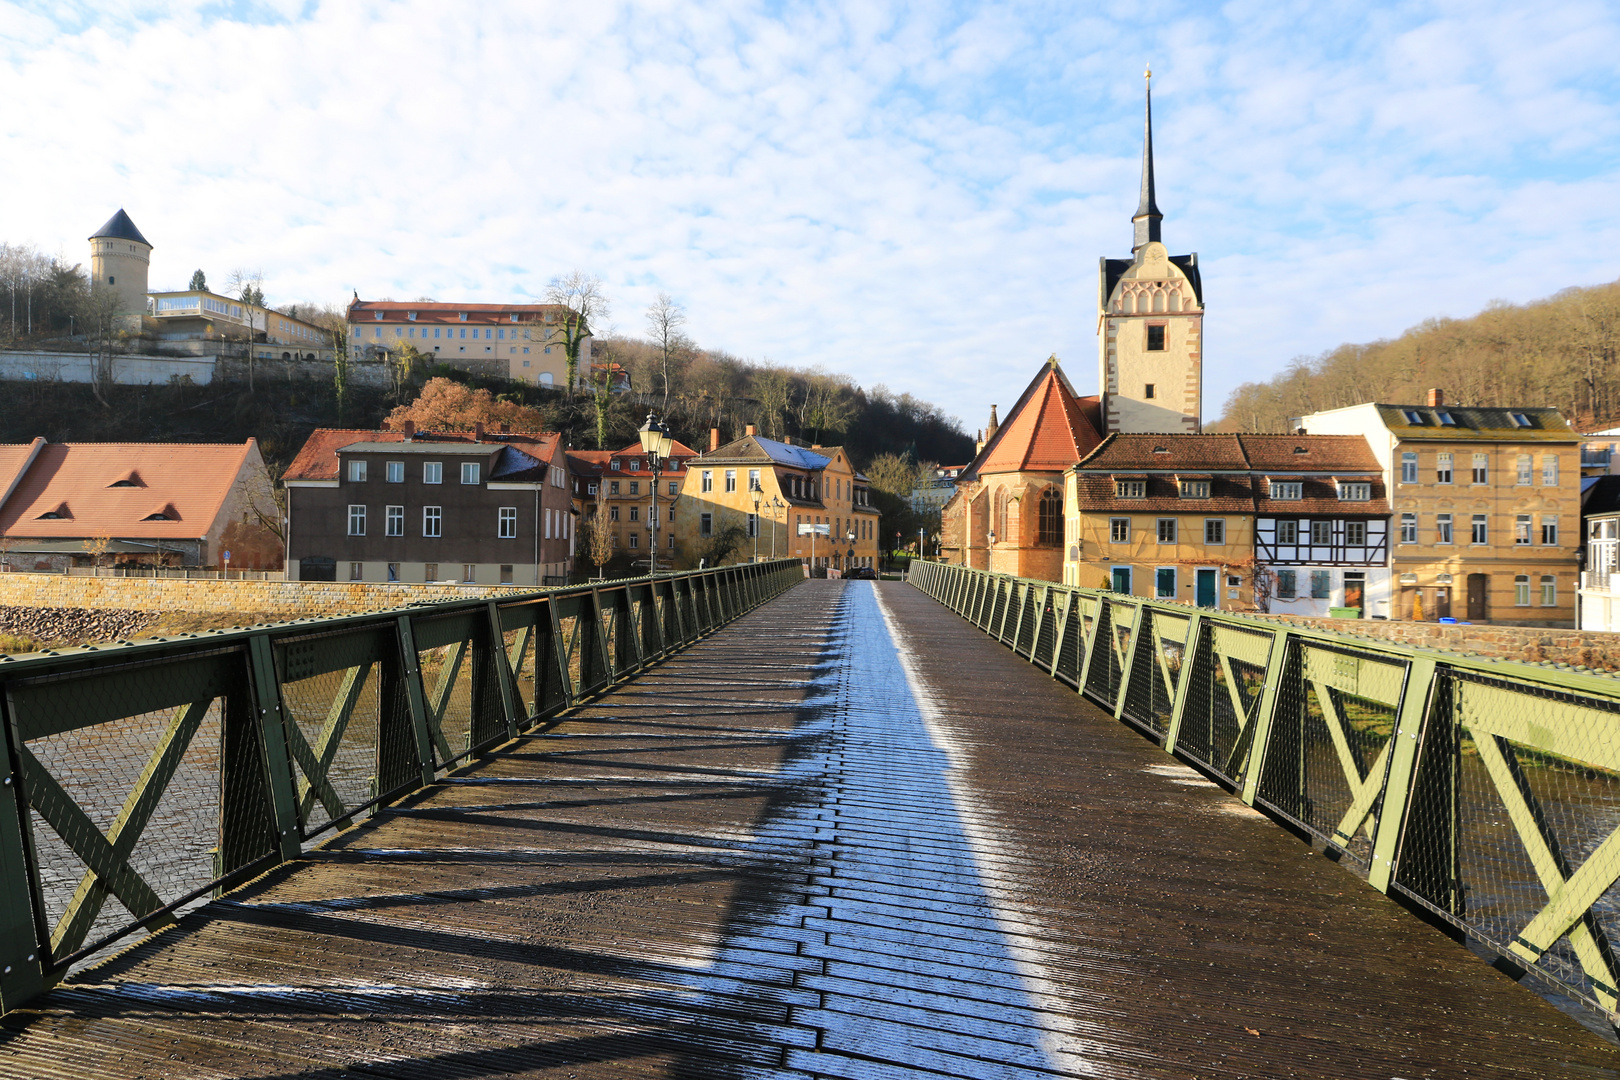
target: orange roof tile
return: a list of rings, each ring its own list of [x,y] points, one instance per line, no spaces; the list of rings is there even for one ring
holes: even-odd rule
[[[1100,442],[1100,436],[1086,415],[1082,402],[1070,392],[1054,366],[1050,366],[1036,387],[998,430],[996,444],[978,468],[977,472],[1061,471],[1074,464]]]
[[[249,456],[257,453],[253,439],[243,444],[46,443],[0,510],[0,533],[14,537],[110,536],[116,538],[187,539],[207,534]]]
[[[364,442],[374,443],[405,442],[405,434],[401,431],[358,429],[315,429],[284,474],[283,480],[337,480],[339,475],[338,451],[346,446]],[[501,445],[512,445],[543,462],[555,464],[560,440],[558,433],[508,433],[484,431],[481,444],[492,450]],[[471,431],[451,432],[423,430],[415,432],[415,439],[424,442],[474,442],[475,433]]]

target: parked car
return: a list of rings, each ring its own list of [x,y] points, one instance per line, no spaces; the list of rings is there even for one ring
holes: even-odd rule
[[[847,579],[856,580],[875,580],[877,576],[875,570],[869,567],[855,567],[846,571],[844,575]]]

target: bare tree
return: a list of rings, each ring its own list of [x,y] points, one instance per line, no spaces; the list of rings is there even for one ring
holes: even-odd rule
[[[760,404],[762,426],[772,438],[779,439],[783,433],[781,429],[783,417],[790,403],[792,394],[792,384],[789,372],[770,365],[768,359],[765,366],[755,369],[752,380],[753,395]]]
[[[581,551],[585,558],[595,566],[600,577],[604,565],[613,558],[614,551],[612,530],[608,518],[608,505],[605,484],[599,479],[596,485],[597,489],[592,506],[592,512],[585,520],[581,538],[582,544]]]
[[[231,272],[227,280],[227,291],[236,294],[242,303],[247,321],[245,336],[245,351],[248,367],[250,394],[255,388],[254,340],[258,328],[256,311],[264,306],[263,273],[259,270],[247,270],[239,268]]]
[[[649,334],[660,355],[662,374],[663,402],[660,410],[667,414],[670,393],[672,364],[676,365],[690,353],[693,344],[682,329],[687,321],[683,309],[666,293],[660,292],[645,314]]]
[[[84,339],[92,354],[92,392],[102,407],[111,408],[107,389],[116,382],[114,347],[118,336],[118,322],[126,307],[121,296],[114,287],[93,282],[88,287],[77,306],[77,317]]]
[[[549,333],[548,342],[559,341],[567,361],[567,396],[572,399],[579,377],[579,368],[582,352],[588,353],[587,341],[593,336],[593,325],[605,320],[610,309],[600,278],[576,269],[565,276],[553,278],[547,289],[546,302],[564,308],[559,325]]]

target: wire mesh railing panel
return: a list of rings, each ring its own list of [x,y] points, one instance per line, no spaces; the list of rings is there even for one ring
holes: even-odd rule
[[[1054,602],[1056,593],[1048,588],[1040,598],[1036,608],[1036,616],[1038,627],[1031,654],[1031,661],[1044,669],[1051,669],[1056,643],[1056,630],[1057,606]]]
[[[1035,626],[1040,608],[1040,600],[1034,587],[1026,587],[1019,609],[1017,627],[1015,631],[1016,636],[1015,653],[1031,659],[1035,633]]]
[[[328,824],[344,819],[378,796],[377,752],[381,703],[375,662],[363,662],[350,668],[283,682],[281,692],[286,715],[289,756],[298,770],[297,787],[299,823],[306,838]]]
[[[1266,659],[1271,636],[1244,631],[1223,625],[1212,625],[1199,644],[1200,653],[1188,694],[1188,700],[1176,743],[1176,750],[1196,760],[1235,786],[1242,778],[1249,748],[1247,739],[1266,683]]]
[[[1131,674],[1126,686],[1123,717],[1162,739],[1167,734],[1175,699],[1176,678],[1180,665],[1180,645],[1172,639],[1167,642],[1161,635],[1161,616],[1149,609],[1142,612],[1137,647],[1131,655]],[[1176,628],[1171,625],[1166,628],[1173,634]]]
[[[1071,598],[1067,611],[1059,630],[1060,636],[1055,676],[1073,686],[1078,684],[1081,672],[1085,630],[1084,621],[1077,609],[1078,601]]]
[[[1620,972],[1614,946],[1620,927],[1620,834],[1620,703],[1453,670],[1443,670],[1438,678],[1429,719],[1425,727],[1394,884],[1493,949],[1619,1020],[1615,990]]]
[[[473,714],[472,689],[472,642],[463,641],[419,651],[419,664],[437,768],[444,768],[462,759],[470,752]]]

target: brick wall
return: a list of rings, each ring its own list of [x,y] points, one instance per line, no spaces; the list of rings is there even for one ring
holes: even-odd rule
[[[1330,619],[1280,615],[1258,616],[1285,623],[1346,633],[1394,643],[1502,659],[1539,663],[1544,662],[1581,666],[1601,670],[1620,670],[1620,633],[1487,625],[1447,625],[1432,622]]]
[[[115,609],[294,618],[343,614],[402,606],[418,601],[461,599],[509,594],[526,590],[509,587],[395,583],[204,580],[69,576],[58,574],[0,573],[0,606],[29,607]]]

